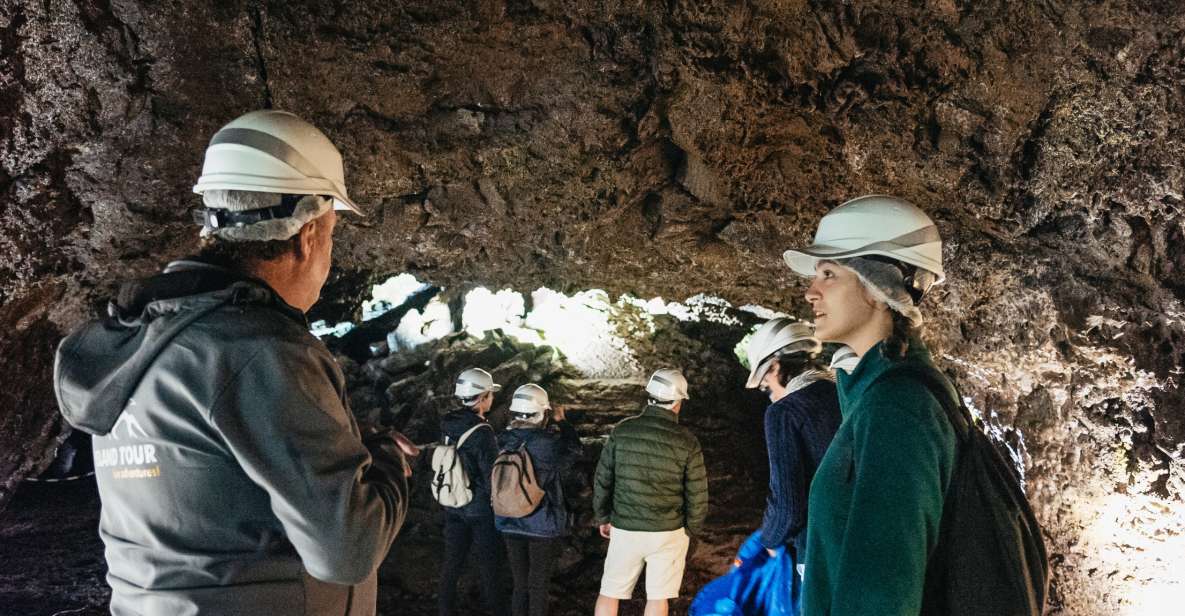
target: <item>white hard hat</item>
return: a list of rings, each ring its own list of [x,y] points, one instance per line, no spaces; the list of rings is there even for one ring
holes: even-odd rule
[[[531,383],[520,386],[514,391],[509,409],[515,415],[533,416],[541,415],[551,408],[547,392],[538,385]]]
[[[645,390],[653,399],[666,402],[689,399],[688,392],[688,382],[678,369],[665,368],[656,371],[650,378]]]
[[[821,260],[835,260],[868,255],[878,255],[891,258],[937,275],[936,284],[944,279],[941,250],[942,242],[938,230],[931,219],[919,208],[901,199],[883,195],[868,195],[848,201],[827,213],[821,220],[812,245],[805,248],[788,250],[783,254],[786,264],[797,273],[804,276],[814,276],[816,263]]]
[[[465,399],[475,397],[487,392],[496,392],[501,390],[501,385],[494,383],[492,376],[486,371],[479,368],[471,368],[464,371],[457,377],[454,396]]]
[[[814,336],[813,327],[807,323],[797,322],[787,318],[776,318],[763,324],[753,333],[746,347],[746,351],[751,369],[746,388],[757,388],[777,355],[782,353],[805,352],[813,354],[820,352],[823,344]]]
[[[192,191],[200,194],[208,190],[220,189],[303,195],[308,194],[325,195],[333,198],[335,209],[363,213],[348,196],[344,182],[344,169],[340,152],[320,130],[291,113],[274,110],[259,110],[243,115],[221,128],[212,138],[206,152],[201,176]]]

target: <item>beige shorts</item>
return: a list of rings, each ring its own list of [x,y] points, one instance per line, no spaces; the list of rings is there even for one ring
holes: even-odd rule
[[[678,598],[690,539],[684,529],[655,532],[629,531],[613,527],[602,577],[600,594],[611,598],[630,599],[644,565],[646,572],[646,595],[649,600]]]

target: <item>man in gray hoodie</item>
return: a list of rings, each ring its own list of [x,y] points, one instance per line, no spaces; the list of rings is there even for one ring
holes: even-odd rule
[[[343,374],[326,347],[310,334],[304,314],[317,300],[330,268],[335,209],[358,210],[346,195],[340,154],[323,133],[290,113],[262,110],[242,116],[221,129],[211,141],[196,192],[203,194],[202,249],[196,258],[172,262],[157,276],[124,285],[109,307],[109,318],[88,323],[61,342],[55,369],[55,386],[62,413],[71,425],[94,435],[96,474],[102,505],[99,531],[104,543],[112,591],[111,612],[116,615],[267,614],[374,614],[378,569],[402,524],[407,509],[410,443],[398,433],[361,431],[349,411]]]

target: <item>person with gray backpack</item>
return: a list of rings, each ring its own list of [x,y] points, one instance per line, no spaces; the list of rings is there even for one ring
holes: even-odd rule
[[[514,581],[512,612],[514,616],[545,616],[548,612],[548,587],[570,525],[570,515],[564,496],[563,479],[581,455],[582,446],[575,429],[566,419],[564,408],[550,404],[547,392],[537,384],[527,384],[515,390],[510,407],[512,418],[507,430],[498,436],[500,453],[494,465],[491,492],[496,524],[504,540]],[[549,415],[554,424],[547,425]]]
[[[439,615],[444,616],[470,612],[457,610],[457,587],[471,546],[476,548],[476,557],[483,600],[494,616],[505,616],[507,612],[505,596],[501,589],[500,574],[504,560],[491,506],[489,477],[498,452],[493,428],[486,422],[486,415],[491,409],[495,393],[501,389],[488,372],[479,368],[471,368],[462,372],[456,380],[454,394],[462,407],[445,415],[441,422],[442,443],[434,451],[432,465],[432,494],[444,508],[444,553],[439,582]]]

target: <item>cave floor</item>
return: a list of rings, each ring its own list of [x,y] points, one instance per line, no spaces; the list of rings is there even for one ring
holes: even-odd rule
[[[102,544],[98,535],[99,499],[93,478],[56,483],[24,483],[0,516],[0,612],[6,615],[37,616],[65,616],[106,614],[109,591],[104,578],[106,571]]]
[[[0,613],[4,616],[82,616],[106,614],[110,591],[104,579],[106,571],[102,544],[98,535],[99,499],[93,478],[56,483],[25,483],[0,517]],[[379,614],[414,616],[436,614],[435,584],[440,545],[438,533],[418,532],[417,524],[428,524],[429,512],[414,512],[380,571]],[[599,583],[601,561],[570,561],[552,587],[552,614],[559,616],[591,613]],[[672,614],[685,613],[691,597],[713,574],[691,562],[684,580],[683,597],[672,605]],[[465,614],[483,614],[471,565],[461,583],[461,608]],[[643,613],[641,600],[622,604],[622,616]]]

